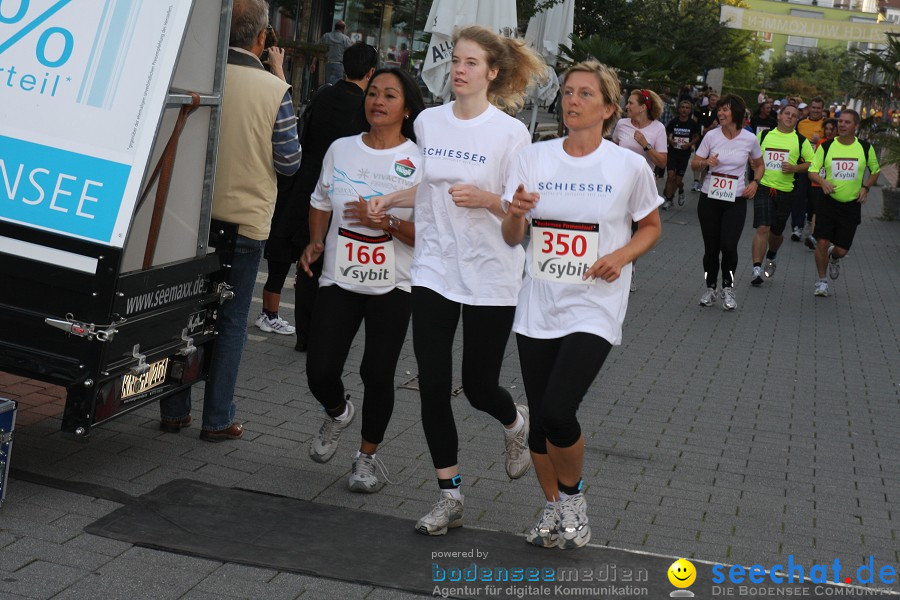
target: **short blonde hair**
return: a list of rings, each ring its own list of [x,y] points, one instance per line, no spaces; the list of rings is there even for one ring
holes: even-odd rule
[[[594,59],[574,64],[566,70],[563,80],[563,86],[570,75],[575,72],[583,72],[595,74],[604,103],[615,107],[611,118],[604,122],[603,133],[604,137],[610,135],[622,113],[621,104],[621,86],[616,72],[606,65]]]
[[[647,89],[635,89],[630,92],[629,96],[637,96],[640,104],[648,107],[648,114],[651,120],[657,120],[662,115],[664,104],[660,96],[651,90]]]

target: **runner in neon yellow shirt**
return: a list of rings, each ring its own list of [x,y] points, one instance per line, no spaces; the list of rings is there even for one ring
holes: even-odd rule
[[[815,259],[819,280],[816,284],[815,296],[829,296],[828,280],[824,277],[827,264],[831,280],[836,279],[840,273],[840,259],[846,255],[853,241],[856,229],[861,220],[861,205],[867,200],[869,188],[876,183],[880,169],[875,149],[869,144],[856,138],[855,133],[861,119],[856,110],[844,109],[838,120],[838,137],[830,143],[823,144],[817,149],[809,175],[812,181],[821,185],[825,194],[816,210],[817,215],[814,236],[817,241]],[[870,173],[868,179],[863,178],[867,167]]]
[[[753,223],[756,233],[752,241],[752,257],[753,265],[751,285],[760,286],[766,278],[770,278],[775,271],[777,252],[783,241],[783,232],[793,206],[794,174],[806,172],[813,157],[813,151],[808,141],[794,130],[800,113],[795,106],[787,105],[780,109],[777,129],[763,132],[758,135],[766,169],[754,198],[754,216]],[[766,260],[763,268],[764,254]]]

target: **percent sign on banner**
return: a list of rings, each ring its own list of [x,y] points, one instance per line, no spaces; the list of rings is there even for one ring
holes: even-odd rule
[[[0,201],[0,219],[121,248],[124,242],[193,0],[0,0],[0,101],[4,108],[4,118],[0,124]]]

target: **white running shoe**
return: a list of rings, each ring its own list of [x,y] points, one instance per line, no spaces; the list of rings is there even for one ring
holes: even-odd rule
[[[569,549],[581,547],[588,543],[591,537],[591,531],[588,522],[586,502],[583,493],[579,493],[559,500],[558,507],[560,518],[559,536],[557,546],[562,549]]]
[[[353,492],[370,493],[374,493],[383,488],[387,480],[389,480],[387,469],[382,461],[376,456],[361,453],[355,459],[348,482],[349,490]],[[379,470],[386,481],[382,481],[379,477]]]
[[[816,282],[814,295],[820,297],[827,297],[829,294],[829,286],[827,280],[823,279]]]
[[[334,455],[338,447],[340,437],[343,430],[350,425],[355,415],[355,409],[353,404],[347,399],[347,416],[341,421],[332,418],[326,414],[318,433],[312,438],[309,448],[309,455],[315,462],[324,463],[329,461]]]
[[[291,325],[285,320],[277,316],[273,319],[270,319],[262,312],[254,324],[261,330],[268,333],[272,332],[284,335],[293,335],[297,331],[295,327]]]
[[[766,278],[771,278],[776,270],[777,264],[775,259],[766,259],[764,265],[763,272]]]
[[[701,182],[698,180],[694,180],[693,184],[692,185],[692,191],[696,192],[700,192],[701,190]]]
[[[454,498],[449,491],[442,491],[440,500],[432,507],[431,511],[416,522],[416,531],[422,534],[434,536],[446,534],[449,528],[462,527],[464,504],[464,497],[458,500]]]
[[[715,301],[717,294],[715,287],[710,287],[704,292],[699,301],[699,304],[703,306],[712,306]]]
[[[678,193],[678,206],[683,206],[685,203],[685,194],[682,188]]]
[[[840,274],[841,267],[840,263],[841,259],[832,257],[829,251],[829,276],[832,280],[836,280]]]
[[[529,451],[527,442],[530,423],[528,406],[522,405],[516,405],[517,412],[522,415],[524,422],[522,428],[515,433],[511,433],[504,426],[505,460],[505,465],[508,476],[512,479],[517,479],[523,476],[527,472],[531,465],[531,456]]]
[[[735,293],[733,287],[724,287],[722,290],[723,305],[723,309],[727,311],[735,310],[737,307],[737,303],[735,297]]]
[[[556,503],[547,503],[543,509],[540,517],[536,525],[530,530],[526,536],[526,541],[530,544],[541,547],[548,548],[556,547],[558,543],[560,520],[559,514]]]
[[[792,230],[791,236],[791,240],[796,242],[801,240],[802,238],[802,229],[799,227],[793,227]]]
[[[751,285],[760,286],[763,282],[763,272],[762,267],[758,266],[754,266],[752,269],[752,274]]]

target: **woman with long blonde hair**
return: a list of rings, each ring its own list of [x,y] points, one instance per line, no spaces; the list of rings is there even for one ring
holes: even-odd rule
[[[524,249],[504,244],[500,229],[502,217],[501,195],[508,171],[517,153],[531,143],[525,125],[508,114],[522,107],[527,83],[546,72],[542,59],[520,41],[502,37],[481,26],[469,26],[455,33],[451,72],[453,102],[423,111],[414,125],[418,143],[424,157],[424,174],[415,194],[402,192],[373,200],[369,205],[375,219],[390,206],[415,206],[416,222],[415,254],[412,268],[413,342],[418,365],[423,424],[441,495],[433,509],[416,523],[416,531],[428,535],[441,535],[462,524],[464,503],[458,459],[458,437],[451,404],[453,344],[460,315],[463,323],[462,381],[465,394],[472,406],[491,415],[503,425],[507,473],[511,479],[522,477],[531,465],[527,449],[528,407],[515,405],[509,392],[499,385],[499,375],[515,312],[524,259]]]

